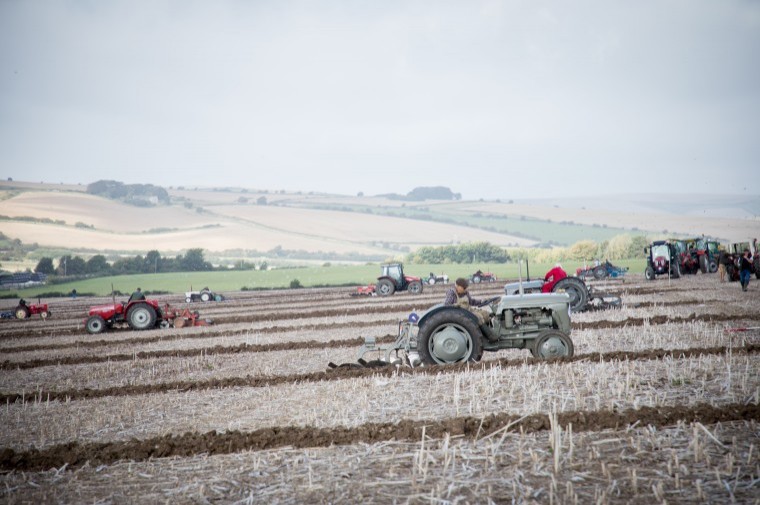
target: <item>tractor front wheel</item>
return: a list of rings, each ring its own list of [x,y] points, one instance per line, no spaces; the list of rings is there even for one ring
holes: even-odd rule
[[[86,331],[91,334],[95,334],[102,333],[106,328],[106,323],[103,317],[99,315],[93,315],[88,318],[86,322]]]
[[[451,310],[444,310],[432,315],[423,325],[419,327],[417,348],[422,362],[428,365],[453,363],[471,361],[479,361],[482,356],[482,333],[475,322],[461,308]]]
[[[670,271],[670,276],[673,278],[680,278],[681,276],[681,270],[680,266],[677,262],[673,262]]]
[[[408,288],[407,288],[410,293],[414,294],[418,294],[422,293],[423,289],[423,284],[419,281],[413,281],[409,283]]]
[[[699,269],[703,274],[708,272],[709,270],[708,260],[706,256],[705,255],[701,255],[700,257],[699,255]]]
[[[565,357],[572,357],[574,353],[574,348],[572,340],[564,333],[558,330],[553,329],[542,331],[530,346],[530,351],[534,357],[542,359],[549,359]]]
[[[716,273],[718,270],[719,269],[717,261],[713,259],[712,259],[710,260],[709,261],[709,272],[712,273]]]
[[[41,318],[44,319],[48,318],[51,314],[50,311],[42,311],[40,314]]]
[[[377,284],[376,291],[380,296],[386,296],[393,295],[395,291],[395,286],[390,280],[386,279],[380,279]]]
[[[144,303],[143,303],[132,306],[127,313],[127,321],[130,327],[134,330],[144,330],[152,328],[156,325],[157,314],[153,307]]]
[[[647,266],[645,270],[645,278],[648,280],[654,280],[656,276],[655,272],[653,267],[649,266]]]

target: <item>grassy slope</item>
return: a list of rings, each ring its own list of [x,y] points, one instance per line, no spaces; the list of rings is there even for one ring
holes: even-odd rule
[[[236,271],[171,273],[105,277],[15,291],[18,296],[31,299],[42,293],[58,292],[67,293],[74,289],[81,293],[91,293],[103,296],[110,294],[112,283],[114,289],[127,294],[139,286],[146,292],[154,291],[178,293],[207,286],[216,291],[240,291],[243,287],[257,289],[287,288],[293,280],[297,279],[303,287],[361,285],[374,283],[380,268],[375,265],[347,266],[335,265],[328,267],[313,267],[259,271]],[[494,272],[500,280],[519,278],[519,265],[515,263],[500,264],[456,265],[405,265],[405,274],[426,278],[430,272],[448,275],[452,281],[457,277],[468,277],[479,268],[485,272]],[[642,272],[645,265],[644,259],[615,262],[620,266],[629,266],[632,272]],[[541,277],[553,265],[543,264],[530,264],[531,278]],[[568,262],[562,266],[572,274],[580,264]]]

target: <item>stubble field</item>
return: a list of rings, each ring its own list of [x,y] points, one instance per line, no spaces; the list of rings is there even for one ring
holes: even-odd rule
[[[224,302],[191,305],[216,323],[208,327],[87,334],[81,325],[88,306],[108,299],[81,299],[52,302],[50,320],[0,321],[0,362],[2,502],[12,503],[66,502],[413,503],[759,503],[760,377],[757,372],[760,317],[756,279],[745,294],[736,283],[719,283],[715,274],[649,282],[636,275],[600,286],[623,296],[622,309],[572,314],[575,357],[553,362],[536,361],[524,349],[485,354],[481,363],[439,367],[326,371],[327,363],[354,361],[363,335],[391,340],[398,321],[443,299],[444,286],[427,287],[422,295],[398,294],[389,298],[357,298],[343,288],[228,293]],[[472,287],[477,298],[499,294],[502,283]],[[176,306],[188,306],[176,295],[159,298]]]

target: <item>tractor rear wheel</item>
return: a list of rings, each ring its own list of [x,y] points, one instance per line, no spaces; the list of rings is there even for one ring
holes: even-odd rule
[[[555,329],[542,331],[530,346],[530,351],[534,357],[542,359],[548,359],[566,357],[572,357],[574,353],[574,348],[572,340],[564,333]]]
[[[654,280],[656,276],[655,272],[653,267],[649,266],[647,266],[645,270],[645,278],[648,280]]]
[[[202,292],[200,296],[201,301],[205,302],[209,302],[211,299],[211,294],[208,292]]]
[[[436,284],[436,278],[434,277],[430,277],[428,280],[428,284],[432,285]]]
[[[553,287],[552,292],[562,292],[567,293],[570,297],[570,307],[573,312],[579,312],[585,310],[589,299],[588,289],[584,283],[578,279],[571,277],[567,277],[562,279]]]
[[[157,315],[155,310],[152,306],[145,303],[139,303],[141,304],[134,305],[130,308],[127,314],[127,321],[130,327],[134,330],[143,330],[153,328],[156,324]]]
[[[380,279],[377,284],[376,291],[380,296],[386,296],[393,295],[395,291],[395,285],[390,280],[386,279]]]
[[[434,314],[419,328],[417,347],[421,362],[430,365],[474,361],[479,361],[482,356],[482,334],[478,326],[463,309],[448,309]]]
[[[102,333],[106,328],[106,323],[104,319],[99,315],[93,315],[88,318],[86,322],[86,331],[91,334],[95,334]]]
[[[26,307],[22,306],[18,306],[15,310],[14,314],[17,320],[18,319],[24,319],[29,318],[31,314],[29,309]]]
[[[481,282],[481,277],[476,275],[476,276],[473,277],[472,280],[473,283],[478,284]]]
[[[608,274],[607,270],[602,266],[598,266],[593,269],[593,275],[595,279],[600,280],[605,278]]]
[[[419,281],[413,281],[409,283],[408,288],[407,288],[410,293],[414,294],[418,294],[422,293],[423,289],[423,284]]]

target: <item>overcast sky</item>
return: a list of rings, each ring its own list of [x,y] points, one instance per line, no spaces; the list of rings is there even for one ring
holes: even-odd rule
[[[405,193],[417,186],[446,185],[467,199],[591,195],[603,192],[760,193],[760,2],[751,0],[445,1],[324,1],[0,0],[0,176],[17,180],[84,183],[107,179],[163,185],[208,185],[356,194]]]

